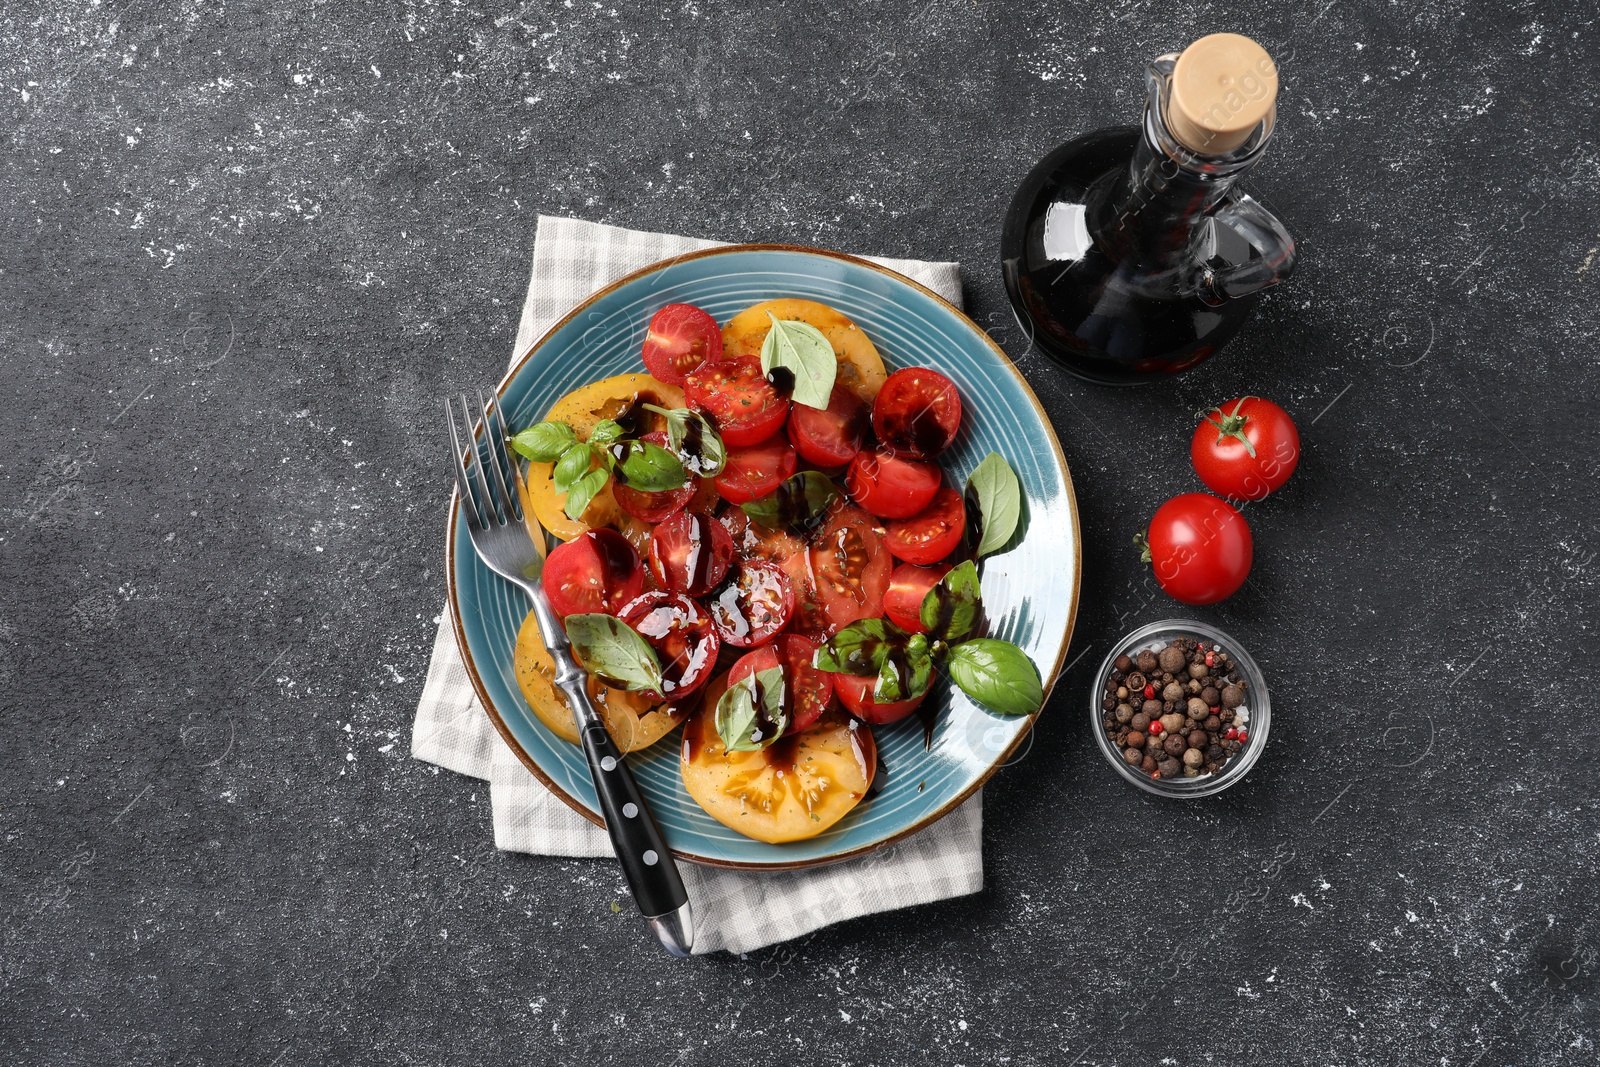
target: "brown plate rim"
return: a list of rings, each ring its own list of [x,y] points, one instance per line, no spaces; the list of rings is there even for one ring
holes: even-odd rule
[[[1047,431],[1049,442],[1064,476],[1074,538],[1074,578],[1067,628],[1044,688],[1046,705],[1060,674],[1076,626],[1082,577],[1082,544],[1080,518],[1071,471],[1050,418],[1026,379],[998,344],[962,310],[926,286],[894,270],[859,257],[830,250],[790,244],[750,243],[720,246],[672,256],[629,273],[594,292],[554,324],[516,360],[494,389],[501,397],[510,381],[552,335],[609,293],[675,263],[721,255],[750,252],[785,252],[824,257],[860,266],[907,285],[943,306],[977,334],[1021,387]],[[559,799],[594,824],[604,827],[604,819],[557,785],[523,749],[490,698],[467,643],[461,618],[455,569],[456,519],[459,509],[458,489],[452,489],[446,539],[447,600],[456,644],[475,693],[501,737],[528,770]],[[937,822],[967,800],[1007,762],[1033,728],[1043,707],[1028,718],[1027,726],[975,781],[942,807],[921,817],[912,825],[885,838],[834,855],[790,862],[729,861],[671,848],[674,858],[704,866],[753,872],[774,872],[820,867],[860,857],[893,845]]]

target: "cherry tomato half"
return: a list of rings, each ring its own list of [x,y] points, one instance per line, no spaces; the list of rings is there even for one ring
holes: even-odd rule
[[[953,488],[941,487],[930,504],[921,511],[907,519],[889,523],[885,540],[888,549],[895,557],[908,563],[927,565],[936,563],[946,558],[959,544],[966,528],[966,508],[962,495]]]
[[[793,587],[788,577],[777,564],[763,560],[744,560],[735,566],[726,583],[708,599],[708,612],[722,641],[731,646],[748,648],[762,645],[771,640],[787,625],[793,613],[795,601]]]
[[[656,527],[651,536],[649,548],[649,566],[656,579],[664,588],[694,596],[701,596],[717,586],[727,573],[733,553],[733,541],[726,528],[711,517],[699,513],[679,512]]]
[[[816,723],[828,708],[833,698],[835,675],[811,666],[817,644],[805,637],[793,634],[784,634],[774,643],[747,654],[737,661],[729,672],[728,679],[731,684],[760,671],[782,666],[791,717],[784,735],[798,734]]]
[[[731,504],[741,504],[766,495],[776,489],[784,479],[795,473],[798,465],[795,452],[783,436],[777,435],[765,442],[751,447],[733,449],[728,452],[726,466],[714,483],[718,493]]]
[[[721,330],[711,315],[692,305],[679,303],[664,306],[651,318],[643,347],[642,358],[651,375],[660,381],[674,385],[682,385],[689,374],[705,363],[715,363],[721,359],[723,350]]]
[[[695,601],[681,594],[656,591],[642,594],[624,607],[619,617],[634,629],[657,651],[662,670],[663,690],[658,696],[675,701],[697,690],[710,679],[720,650],[720,642],[710,620]]]
[[[604,528],[586,531],[572,540],[556,546],[545,561],[542,580],[551,607],[560,616],[590,613],[617,614],[620,608],[640,595],[644,586],[643,566],[633,546],[618,531]]]
[[[938,584],[951,567],[945,564],[928,567],[918,566],[907,563],[896,567],[891,574],[889,586],[883,601],[885,613],[890,620],[909,633],[925,633],[927,628],[922,623],[920,617],[921,606],[929,591]]]
[[[1215,493],[1231,499],[1259,500],[1281,487],[1295,470],[1300,456],[1300,438],[1292,418],[1278,404],[1256,397],[1246,397],[1228,401],[1206,413],[1191,439],[1191,459],[1201,481]]]
[[[614,479],[611,484],[612,493],[618,505],[629,514],[644,523],[657,524],[683,509],[695,496],[699,481],[691,476],[689,482],[679,489],[656,492],[648,492],[637,490]],[[660,430],[643,435],[641,440],[667,448],[667,435]]]
[[[1231,504],[1205,493],[1187,493],[1171,498],[1155,511],[1147,533],[1148,560],[1162,589],[1175,599],[1193,605],[1216,603],[1237,592],[1247,578],[1253,558],[1253,538],[1245,519]]]
[[[840,467],[851,462],[860,451],[869,426],[868,408],[852,391],[837,384],[832,391],[827,409],[821,410],[797,404],[792,407],[788,422],[788,436],[799,456],[807,462],[819,467]]]
[[[835,630],[857,620],[881,616],[883,598],[888,586],[892,557],[883,550],[883,530],[873,518],[858,508],[844,505],[836,509],[813,537],[809,552],[809,575],[828,627]]]
[[[926,368],[905,368],[890,375],[873,402],[872,425],[881,443],[895,452],[914,458],[930,458],[944,451],[954,440],[959,430],[962,413],[962,403],[954,383],[944,375]]]
[[[685,380],[685,395],[689,404],[712,417],[725,444],[731,448],[743,448],[765,441],[782,427],[789,413],[790,401],[774,390],[763,375],[759,357],[740,357],[702,366]]]
[[[847,488],[852,498],[870,513],[885,519],[903,519],[916,515],[930,504],[941,484],[941,472],[936,464],[902,458],[882,449],[872,452],[861,452],[851,464],[846,479]]]
[[[883,704],[878,703],[872,698],[877,678],[837,673],[833,675],[835,693],[850,712],[862,721],[876,725],[892,723],[907,717],[919,707],[932,689],[932,681],[927,692],[920,696],[906,700]]]

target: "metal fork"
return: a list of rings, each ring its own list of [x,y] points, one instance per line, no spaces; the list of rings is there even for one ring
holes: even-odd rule
[[[675,956],[688,956],[694,941],[692,910],[676,864],[622,755],[592,703],[586,685],[587,674],[574,657],[561,621],[551,608],[540,582],[543,560],[532,536],[545,536],[536,519],[523,513],[520,465],[513,461],[506,443],[509,435],[497,395],[490,404],[478,393],[480,417],[475,423],[464,394],[459,400],[462,417],[471,434],[464,448],[451,401],[445,400],[457,494],[477,556],[492,570],[526,593],[555,666],[554,682],[573,712],[608,831],[636,903],[665,948]]]

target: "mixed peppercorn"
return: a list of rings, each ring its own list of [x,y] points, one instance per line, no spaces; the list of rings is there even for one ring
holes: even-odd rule
[[[1249,739],[1246,699],[1248,684],[1227,652],[1191,638],[1179,637],[1163,647],[1117,657],[1106,681],[1102,704],[1104,729],[1128,766],[1156,779],[1192,778],[1219,772]]]

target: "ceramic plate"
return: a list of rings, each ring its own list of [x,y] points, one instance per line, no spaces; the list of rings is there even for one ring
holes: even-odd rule
[[[1018,473],[1025,496],[1025,532],[1012,548],[983,562],[983,596],[991,634],[1017,643],[1031,656],[1048,684],[1060,670],[1075,618],[1081,567],[1078,518],[1071,480],[1056,436],[1031,389],[999,348],[961,312],[922,286],[892,271],[852,257],[800,247],[731,246],[676,258],[624,277],[580,305],[521,358],[497,388],[514,429],[537,422],[564,393],[602,377],[641,369],[640,352],[648,321],[659,307],[679,301],[700,306],[721,322],[753,303],[780,297],[810,298],[840,309],[870,336],[890,369],[914,365],[935,368],[956,382],[964,403],[964,424],[956,444],[939,459],[949,482],[958,485],[988,452],[1000,452]],[[975,791],[1020,744],[1033,720],[994,716],[942,680],[929,698],[937,714],[930,746],[916,717],[875,731],[886,771],[882,788],[827,832],[805,841],[774,846],[742,837],[713,820],[688,796],[680,779],[678,733],[628,759],[671,848],[682,859],[725,867],[774,870],[815,865],[863,854],[931,825]],[[549,732],[533,715],[516,684],[513,666],[514,639],[527,610],[522,594],[480,564],[459,521],[460,503],[453,502],[448,533],[449,600],[456,636],[476,691],[505,740],[531,771],[567,803],[596,823],[602,822],[582,751]]]

